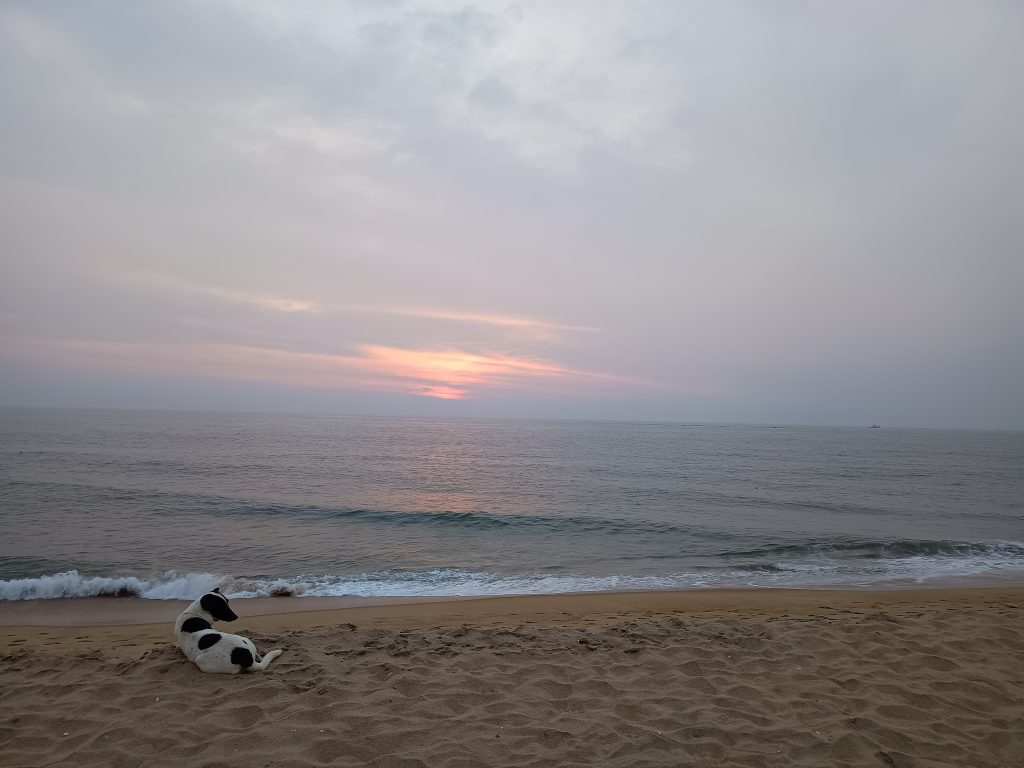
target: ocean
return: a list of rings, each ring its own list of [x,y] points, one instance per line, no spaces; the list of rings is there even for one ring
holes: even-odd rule
[[[1024,433],[711,424],[357,417],[95,410],[0,409],[0,600],[128,595],[154,599],[189,599],[218,584],[228,595],[399,596],[528,594],[604,590],[736,587],[889,587],[959,583],[1024,583]]]

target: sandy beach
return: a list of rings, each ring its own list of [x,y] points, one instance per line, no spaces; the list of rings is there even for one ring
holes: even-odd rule
[[[1016,766],[1024,764],[1024,589],[998,587],[907,591],[708,591],[588,594],[401,603],[278,599],[232,602],[241,617],[230,629],[251,636],[261,650],[281,647],[285,653],[263,674],[204,676],[173,646],[170,622],[183,603],[121,599],[11,603],[0,606],[0,750],[4,766],[528,766]]]

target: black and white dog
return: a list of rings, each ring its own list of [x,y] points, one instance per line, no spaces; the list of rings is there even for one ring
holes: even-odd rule
[[[228,599],[221,594],[219,588],[205,594],[193,602],[178,616],[175,626],[176,642],[188,659],[196,664],[203,672],[235,674],[245,671],[265,670],[272,660],[281,654],[282,650],[272,650],[261,658],[254,645],[249,639],[235,634],[219,633],[212,629],[212,622],[218,620],[230,622],[238,618],[229,606]]]

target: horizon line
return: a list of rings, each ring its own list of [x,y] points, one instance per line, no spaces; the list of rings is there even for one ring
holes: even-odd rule
[[[654,424],[678,426],[746,427],[773,428],[832,429],[864,429],[915,430],[1024,433],[1024,427],[960,427],[936,425],[926,426],[915,426],[899,424],[835,423],[805,423],[774,421],[746,421],[636,418],[630,417],[528,416],[467,415],[463,414],[433,415],[406,413],[361,413],[337,411],[291,410],[263,410],[214,408],[106,406],[71,405],[29,405],[0,403],[0,410],[94,411],[141,413],[173,413],[274,416],[328,417],[350,419],[401,419],[487,421],[534,421],[635,424]]]

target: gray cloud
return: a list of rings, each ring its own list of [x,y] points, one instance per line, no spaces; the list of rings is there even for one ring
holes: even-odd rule
[[[36,3],[0,8],[0,225],[4,358],[18,373],[0,393],[3,402],[94,403],[131,391],[134,403],[221,407],[224,372],[197,368],[172,398],[160,358],[182,364],[212,346],[268,350],[299,369],[286,385],[266,372],[269,358],[229,383],[250,406],[281,407],[313,397],[301,384],[302,355],[354,356],[367,347],[519,360],[602,376],[549,392],[518,379],[522,392],[487,381],[465,384],[470,400],[441,403],[350,377],[316,381],[318,407],[454,413],[831,422],[1024,427],[1023,207],[1018,189],[1024,176],[1024,61],[1015,36],[1024,14],[1015,3],[425,2],[267,3]],[[61,383],[84,373],[83,348],[108,357],[117,344],[153,362],[95,372],[93,395]]]

